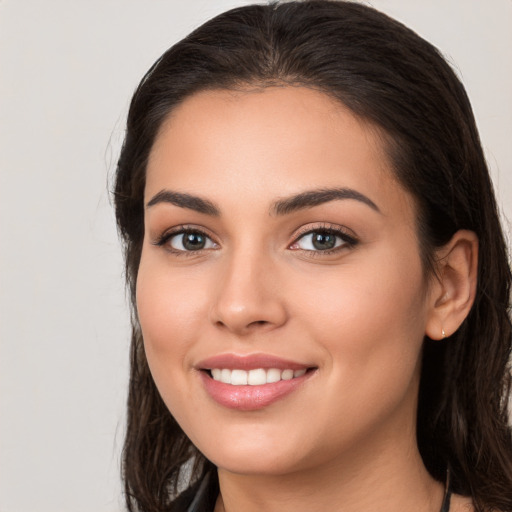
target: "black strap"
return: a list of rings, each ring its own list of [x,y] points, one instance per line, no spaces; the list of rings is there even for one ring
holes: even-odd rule
[[[187,512],[199,512],[201,506],[206,494],[207,488],[210,478],[210,473],[208,473],[203,479],[200,483],[199,487],[196,492],[194,498],[187,509]]]
[[[451,494],[452,494],[451,490],[450,473],[449,469],[447,469],[447,473],[446,480],[444,497],[442,505],[440,512],[449,512],[450,508]]]

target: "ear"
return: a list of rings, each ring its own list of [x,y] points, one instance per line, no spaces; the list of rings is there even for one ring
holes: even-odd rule
[[[478,260],[478,238],[474,232],[466,230],[460,230],[455,233],[450,242],[436,252],[436,274],[431,280],[429,294],[429,310],[425,333],[429,338],[438,340],[451,335],[458,329],[468,314],[473,304],[476,295]]]

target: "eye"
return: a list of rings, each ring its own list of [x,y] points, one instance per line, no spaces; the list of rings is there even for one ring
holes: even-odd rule
[[[192,252],[210,249],[214,249],[218,246],[211,238],[200,230],[190,229],[180,229],[180,230],[164,234],[161,238],[156,241],[155,244],[161,246],[167,246],[170,251],[175,252]]]
[[[328,228],[319,229],[310,230],[299,237],[290,247],[290,249],[299,249],[307,251],[324,252],[328,253],[334,250],[340,249],[345,246],[354,246],[357,242],[354,238],[348,235],[344,232],[338,229]]]
[[[173,249],[184,251],[192,251],[213,248],[215,245],[212,240],[202,233],[195,231],[191,231],[187,232],[179,233],[170,237],[169,244]]]

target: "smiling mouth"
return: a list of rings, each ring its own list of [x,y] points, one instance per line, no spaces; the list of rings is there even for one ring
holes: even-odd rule
[[[254,386],[258,386],[275,383],[281,381],[287,381],[304,376],[309,371],[315,370],[312,368],[303,368],[295,370],[291,369],[267,368],[260,368],[248,370],[239,369],[213,368],[209,370],[206,370],[212,379],[218,382],[235,386],[243,386],[247,385]]]
[[[269,355],[261,354],[246,356],[241,356],[230,354],[223,354],[203,361],[197,365],[205,390],[215,402],[224,407],[241,411],[253,411],[265,408],[302,388],[319,367],[287,360]]]

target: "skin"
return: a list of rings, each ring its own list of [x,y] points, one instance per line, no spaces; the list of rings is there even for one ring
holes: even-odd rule
[[[421,348],[425,334],[439,339],[443,328],[448,336],[459,326],[472,302],[474,284],[471,271],[476,264],[476,240],[463,232],[443,251],[439,280],[426,279],[419,252],[414,200],[395,179],[376,129],[355,118],[348,110],[322,93],[305,88],[276,87],[261,90],[201,92],[182,102],[162,127],[149,157],[145,195],[146,205],[162,190],[191,194],[212,202],[220,212],[216,216],[161,201],[146,207],[144,242],[137,284],[137,306],[150,370],[166,405],[194,444],[218,467],[221,492],[215,511],[386,511],[409,510],[438,512],[442,501],[443,485],[430,478],[417,449],[415,427]],[[197,364],[206,358],[227,352],[240,355],[265,353],[316,368],[302,386],[286,397],[256,411],[231,410],[216,403],[206,392]],[[278,200],[310,190],[347,187],[369,198],[377,208],[357,199],[337,199],[277,216],[271,206]],[[337,237],[338,250],[330,253],[313,248],[304,232],[329,228],[340,229],[358,242],[352,245]],[[156,246],[162,235],[183,225],[203,231],[209,238],[204,250],[186,253],[179,234]],[[451,510],[468,510],[469,501],[455,496]]]

